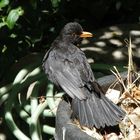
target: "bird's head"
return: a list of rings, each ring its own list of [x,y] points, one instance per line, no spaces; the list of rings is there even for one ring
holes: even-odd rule
[[[93,36],[92,33],[87,32],[83,31],[83,30],[80,24],[76,22],[69,22],[71,23],[67,23],[62,30],[60,34],[60,35],[64,41],[66,41],[72,43],[76,45],[80,43],[82,39],[82,38],[91,37]]]

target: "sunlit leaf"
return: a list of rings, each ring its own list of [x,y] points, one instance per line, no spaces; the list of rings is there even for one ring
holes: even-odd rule
[[[7,17],[6,21],[7,25],[9,28],[9,29],[13,29],[13,28],[17,21],[20,16],[23,15],[24,12],[22,8],[20,7],[17,8],[12,10],[11,10]]]
[[[7,24],[5,22],[1,22],[0,24],[0,28],[1,28]]]
[[[0,0],[0,8],[2,8],[8,5],[9,4],[9,0]]]
[[[17,36],[17,35],[13,33],[9,36],[12,38],[16,38]]]
[[[5,45],[4,44],[2,51],[3,54],[7,49],[7,46]]]
[[[59,6],[60,0],[51,0],[52,5],[55,9],[56,8]]]

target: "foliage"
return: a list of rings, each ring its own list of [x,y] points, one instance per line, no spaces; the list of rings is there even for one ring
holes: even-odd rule
[[[54,38],[56,31],[54,28],[58,19],[57,6],[58,8],[59,1],[55,0],[53,1],[47,0],[41,1],[31,0],[27,2],[23,1],[15,1],[1,0],[0,5],[1,12],[0,21],[0,64],[2,69],[0,69],[0,80],[4,78],[4,76],[12,64],[16,62],[21,58],[31,52],[38,52],[44,49],[47,43],[49,45]]]

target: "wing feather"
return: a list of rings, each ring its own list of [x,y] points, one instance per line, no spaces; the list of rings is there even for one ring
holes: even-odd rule
[[[82,55],[81,51],[79,51],[75,54],[72,54],[71,57],[65,56],[62,54],[63,55],[58,54],[54,49],[54,51],[50,51],[44,59],[43,64],[43,65],[45,72],[46,73],[48,74],[48,78],[55,83],[55,84],[60,86],[70,97],[74,98],[76,97],[81,100],[86,99],[88,95],[87,94],[86,87],[85,89],[86,82],[88,82],[91,76],[90,73],[91,73],[90,70],[88,63],[85,62],[86,60],[86,58]],[[84,61],[85,63],[83,63]]]
[[[86,96],[83,89],[80,85],[79,81],[81,81],[80,77],[79,76],[79,75],[75,69],[74,69],[70,71],[70,68],[69,70],[67,66],[67,69],[63,70],[64,71],[59,71],[55,72],[55,77],[57,81],[62,88],[67,94],[73,98],[77,97],[78,98],[81,100],[84,99],[86,99]],[[75,73],[77,73],[77,76],[75,76]]]

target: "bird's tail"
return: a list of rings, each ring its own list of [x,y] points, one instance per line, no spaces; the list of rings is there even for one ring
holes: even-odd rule
[[[73,111],[72,118],[75,118],[80,121],[79,122],[81,126],[86,126],[91,128],[95,126],[98,129],[102,127],[103,128],[106,126],[114,126],[118,124],[124,117],[125,116],[125,112],[118,106],[108,99],[104,94],[100,94],[100,97],[95,93],[90,95],[92,96],[90,97],[85,100],[80,100],[76,98],[72,100],[72,109]]]

